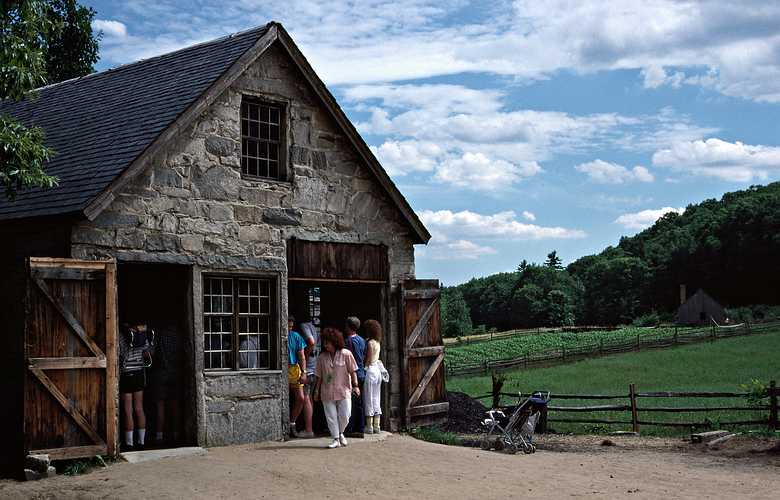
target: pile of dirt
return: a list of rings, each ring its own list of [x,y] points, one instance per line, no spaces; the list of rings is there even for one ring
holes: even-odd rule
[[[487,409],[483,404],[464,393],[458,392],[447,392],[447,398],[449,405],[449,414],[447,423],[442,428],[442,430],[460,434],[473,434],[482,432],[483,430],[481,423],[485,416]]]

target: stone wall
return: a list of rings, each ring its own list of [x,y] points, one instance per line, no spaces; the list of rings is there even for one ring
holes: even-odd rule
[[[385,351],[392,378],[391,413],[397,413],[400,402],[400,376],[398,359],[397,286],[401,279],[414,276],[414,254],[409,226],[323,107],[282,48],[274,45],[213,103],[195,123],[183,130],[152,162],[151,166],[122,190],[108,208],[93,221],[78,224],[71,233],[73,258],[115,257],[121,261],[163,262],[190,265],[205,271],[258,271],[276,273],[280,283],[279,317],[286,318],[286,239],[293,237],[310,240],[382,244],[388,247],[391,278],[391,298]],[[229,376],[205,376],[197,372],[200,441],[208,445],[248,442],[260,439],[280,439],[286,423],[287,404],[285,339],[280,326],[282,371],[263,375],[242,373]],[[287,179],[280,181],[255,181],[240,178],[240,104],[242,95],[251,95],[286,103]],[[203,367],[197,341],[202,338],[198,289],[193,285],[195,368]],[[201,430],[206,423],[209,427],[204,439]],[[269,417],[282,412],[282,419]]]

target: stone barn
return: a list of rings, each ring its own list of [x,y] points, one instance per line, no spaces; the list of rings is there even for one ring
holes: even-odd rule
[[[428,232],[282,26],[271,24],[160,56],[39,89],[37,99],[0,105],[0,111],[43,129],[55,153],[46,170],[60,179],[53,190],[25,190],[14,200],[0,199],[2,295],[2,389],[5,396],[0,460],[8,471],[27,453],[48,453],[53,459],[118,453],[117,339],[123,322],[142,321],[173,334],[181,357],[175,362],[180,388],[178,409],[167,422],[181,432],[175,445],[216,446],[284,438],[288,420],[286,320],[289,313],[311,317],[317,324],[342,326],[347,315],[378,319],[386,330],[382,357],[392,376],[383,393],[384,425],[392,431],[414,422],[431,422],[447,413],[438,308],[439,282],[415,280],[414,245],[428,242]]]

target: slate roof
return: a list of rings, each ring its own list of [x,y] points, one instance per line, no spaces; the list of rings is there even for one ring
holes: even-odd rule
[[[185,110],[270,28],[271,24],[113,69],[41,88],[37,100],[16,103],[8,101],[0,103],[0,112],[12,115],[27,125],[35,125],[45,129],[46,142],[56,153],[47,166],[47,172],[59,178],[59,186],[51,190],[31,189],[20,193],[13,203],[0,194],[0,221],[47,215],[78,214],[118,176]]]

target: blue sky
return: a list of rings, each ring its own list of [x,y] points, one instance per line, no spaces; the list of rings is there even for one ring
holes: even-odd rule
[[[456,284],[474,277],[514,269],[521,260],[541,262],[555,248],[566,263],[616,243],[622,235],[633,235],[664,213],[753,184],[761,184],[780,179],[780,3],[704,1],[497,1],[367,0],[362,2],[294,0],[283,2],[240,0],[216,2],[146,0],[119,2],[85,1],[97,11],[94,27],[103,31],[100,70],[276,20],[284,24],[434,236],[427,248],[417,246],[417,275]]]

